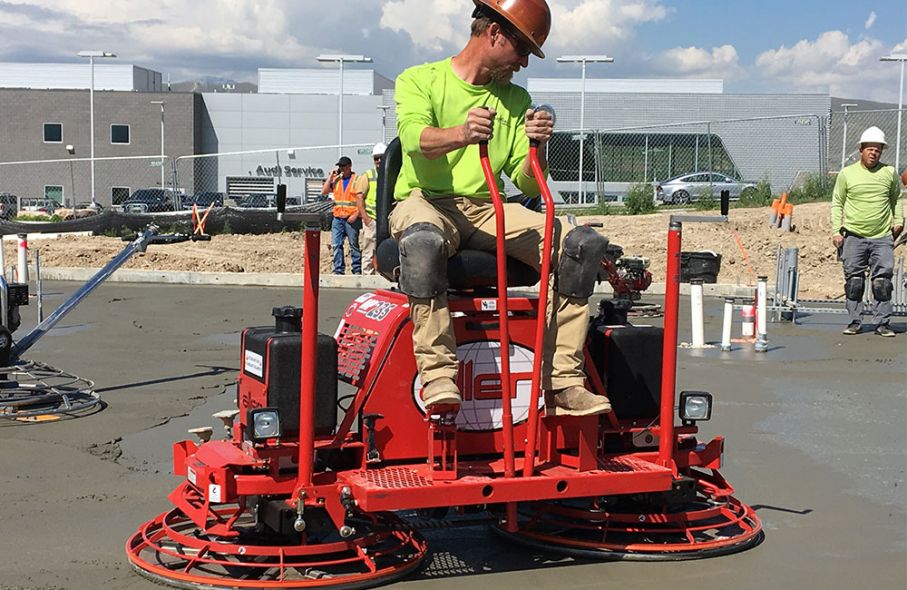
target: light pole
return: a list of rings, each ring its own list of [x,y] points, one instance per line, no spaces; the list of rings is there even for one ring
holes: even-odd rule
[[[846,158],[847,124],[848,126],[848,109],[852,107],[856,107],[859,105],[855,103],[843,103],[842,105],[844,112],[843,134],[842,141],[841,162],[840,167],[842,170],[845,166]]]
[[[896,171],[900,171],[899,159],[900,155],[902,114],[903,108],[904,78],[905,64],[907,60],[907,53],[893,54],[881,57],[879,61],[885,61],[900,62],[900,76],[899,95],[898,110],[897,127],[896,146],[895,167]]]
[[[584,157],[584,140],[585,136],[584,121],[584,110],[586,67],[586,63],[613,63],[613,57],[602,55],[569,55],[558,57],[556,61],[559,63],[581,63],[581,92],[580,121],[579,172],[578,177],[579,203],[584,203],[583,163]]]
[[[381,139],[382,143],[386,141],[386,123],[387,111],[392,107],[389,105],[379,105],[375,108],[381,110],[382,114],[381,113],[382,121],[382,132]]]
[[[161,152],[160,150],[161,158],[160,162],[161,172],[161,179],[160,183],[162,190],[165,186],[165,172],[164,168],[165,150],[165,107],[166,101],[150,101],[150,104],[160,106],[160,111],[161,117],[160,121],[161,129]]]
[[[362,55],[343,55],[323,54],[316,57],[318,62],[339,63],[339,76],[340,80],[339,84],[338,107],[338,157],[342,155],[342,145],[343,141],[342,137],[343,129],[343,103],[344,81],[344,63],[372,63],[372,58]]]
[[[90,66],[90,154],[91,164],[90,168],[91,172],[91,204],[92,208],[96,208],[95,179],[95,151],[94,128],[94,58],[116,58],[115,54],[110,52],[94,50],[79,51],[77,56],[84,57],[88,57]]]

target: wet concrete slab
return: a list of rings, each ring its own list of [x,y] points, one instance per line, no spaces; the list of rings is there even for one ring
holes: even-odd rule
[[[801,317],[799,325],[769,324],[770,351],[761,355],[742,343],[729,354],[713,350],[679,350],[678,388],[708,390],[717,396],[712,421],[700,425],[705,436],[727,436],[724,474],[737,489],[737,496],[754,506],[766,526],[766,542],[746,553],[700,561],[660,563],[605,563],[575,560],[512,545],[481,527],[426,532],[432,552],[424,568],[396,586],[450,588],[470,584],[478,589],[541,588],[614,588],[693,587],[700,589],[753,588],[907,588],[907,337],[903,321],[894,324],[900,334],[892,340],[870,334],[842,337],[843,315]],[[0,423],[0,542],[0,589],[148,589],[161,587],[132,573],[122,546],[139,524],[168,508],[166,496],[179,482],[170,474],[170,445],[194,426],[219,426],[210,414],[229,406],[239,360],[239,334],[245,326],[270,324],[272,306],[299,303],[302,294],[296,289],[112,284],[104,285],[25,355],[94,380],[108,406],[95,416],[38,426]],[[322,290],[321,330],[331,334],[343,310],[359,291]],[[720,339],[721,300],[706,300],[706,340]],[[47,282],[46,290],[62,297],[79,285]],[[686,303],[682,304],[680,340],[690,340]],[[26,320],[19,337],[34,323],[34,307],[22,310]]]

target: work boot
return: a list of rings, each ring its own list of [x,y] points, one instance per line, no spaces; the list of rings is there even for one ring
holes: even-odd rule
[[[885,324],[880,324],[876,327],[875,332],[877,335],[885,337],[894,337],[895,333],[890,327],[888,323],[883,323]]]
[[[445,377],[440,377],[423,386],[421,395],[426,408],[435,407],[456,407],[460,405],[461,401],[460,391],[455,383],[452,379]]]
[[[581,386],[571,386],[563,389],[546,392],[547,414],[557,416],[587,416],[612,412],[611,405],[607,397],[593,394]]]
[[[855,335],[861,333],[861,322],[854,320],[842,331],[842,334],[847,335]]]

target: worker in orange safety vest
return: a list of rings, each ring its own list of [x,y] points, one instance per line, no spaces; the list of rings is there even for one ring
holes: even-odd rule
[[[322,192],[323,195],[331,195],[334,201],[332,227],[333,274],[342,276],[345,272],[344,250],[343,239],[348,239],[350,245],[352,274],[361,274],[361,254],[359,244],[359,235],[362,225],[360,214],[362,195],[361,190],[357,187],[356,176],[352,169],[352,161],[348,157],[342,156],[337,163],[337,167],[325,181]]]

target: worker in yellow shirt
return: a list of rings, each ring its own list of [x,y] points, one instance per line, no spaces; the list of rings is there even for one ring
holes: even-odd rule
[[[539,158],[542,169],[547,169],[544,146],[553,133],[554,121],[550,113],[532,108],[528,91],[510,82],[514,73],[527,66],[531,54],[544,59],[542,48],[550,30],[551,12],[545,0],[475,0],[471,35],[465,47],[453,58],[409,68],[397,77],[395,94],[399,136],[403,153],[401,172],[395,186],[396,205],[389,218],[390,230],[400,247],[400,287],[409,297],[416,362],[423,387],[421,394],[426,406],[458,406],[462,398],[456,383],[458,366],[455,337],[447,304],[447,259],[461,248],[495,251],[495,215],[479,160],[479,142],[488,141],[490,162],[502,190],[502,171],[526,195],[539,195],[539,188],[528,161],[529,139],[540,142]],[[610,412],[610,401],[585,389],[584,348],[589,319],[588,300],[608,240],[580,227],[565,236],[556,223],[551,265],[558,275],[547,312],[549,319],[543,354],[542,377],[546,403],[552,414],[583,416]],[[505,204],[507,255],[539,269],[543,239],[544,215],[515,204]]]

